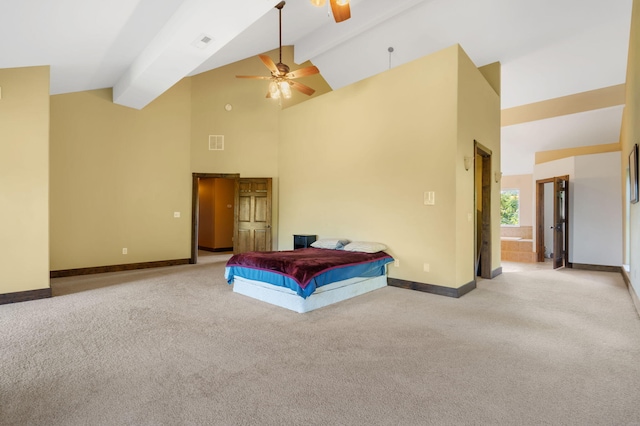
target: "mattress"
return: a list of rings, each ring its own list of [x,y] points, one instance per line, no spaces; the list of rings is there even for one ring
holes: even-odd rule
[[[385,252],[371,253],[349,252],[327,249],[305,248],[296,250],[275,252],[253,252],[234,255],[227,263],[225,270],[225,277],[228,283],[233,285],[233,291],[268,303],[301,313],[307,312],[387,286],[386,265],[394,260]]]
[[[386,264],[392,262],[393,258],[385,252],[372,253],[348,252],[340,250],[307,248],[295,250],[274,252],[252,252],[235,255],[228,261],[225,270],[225,277],[228,283],[232,284],[237,277],[270,284],[279,287],[283,287],[293,291],[302,298],[306,298],[323,286],[336,282],[358,277],[367,278],[386,275]]]

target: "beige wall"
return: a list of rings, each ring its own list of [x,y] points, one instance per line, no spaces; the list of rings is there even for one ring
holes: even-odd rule
[[[566,96],[510,108],[502,110],[501,115],[502,126],[506,126],[582,112],[600,109],[614,106],[623,105],[625,101],[625,84],[612,86]]]
[[[152,261],[190,258],[191,181],[190,168],[190,83],[188,79],[182,81],[142,110],[132,109],[112,103],[111,89],[98,90],[51,96],[51,270],[57,270]],[[128,255],[122,255],[122,248],[128,248]],[[174,218],[174,212],[180,212],[181,218]]]
[[[240,173],[245,177],[257,176],[272,177],[277,176],[277,150],[280,107],[274,102],[266,100],[262,88],[264,81],[254,80],[236,79],[235,74],[247,74],[256,75],[265,74],[266,69],[259,60],[252,58],[191,77],[192,90],[191,117],[191,171],[203,173]],[[208,145],[209,135],[223,135],[225,144],[223,151],[210,151]],[[232,106],[232,111],[226,111],[224,107],[227,103]]]
[[[500,63],[489,64],[480,71],[462,49],[458,45],[458,73],[459,77],[457,95],[457,151],[455,160],[456,180],[456,224],[455,228],[457,249],[456,272],[456,282],[460,285],[473,280],[475,276],[476,249],[473,240],[476,209],[474,202],[475,189],[474,185],[475,177],[473,171],[466,171],[464,167],[464,157],[474,157],[474,140],[491,151],[491,236],[492,244],[491,267],[493,272],[501,266],[500,235],[500,189],[499,182],[495,182],[494,176],[500,169],[500,96]]]
[[[463,158],[472,151],[474,138],[492,149],[499,140],[499,97],[458,45],[430,56],[334,92],[282,110],[256,91],[259,81],[234,79],[236,74],[264,74],[262,63],[252,58],[184,80],[141,111],[113,104],[110,89],[50,96],[51,270],[185,258],[190,256],[191,172],[239,173],[244,177],[274,177],[274,217],[279,204],[285,212],[273,232],[283,240],[273,248],[291,249],[293,233],[315,232],[322,236],[344,236],[354,239],[384,241],[402,264],[390,272],[395,277],[457,288],[473,279],[473,223],[467,216],[473,210],[474,174],[463,169]],[[225,151],[208,151],[208,134],[225,134]],[[423,192],[436,192],[436,206],[423,205]],[[35,121],[41,125],[49,120],[46,113]],[[493,164],[499,164],[499,150],[496,144]],[[413,82],[411,92],[405,90],[407,81]],[[223,109],[227,102],[233,106],[231,112]],[[175,220],[172,212],[180,212],[182,217]],[[37,234],[46,239],[47,228]],[[499,266],[499,255],[493,258]]]
[[[268,177],[273,179],[272,215],[274,230],[273,247],[277,249],[278,203],[278,148],[280,133],[280,115],[282,108],[279,101],[265,99],[269,84],[263,80],[237,79],[235,75],[250,75],[265,76],[270,74],[258,57],[252,57],[247,59],[192,77],[191,162],[191,172],[208,173],[238,173],[243,177]],[[315,97],[330,91],[328,84],[320,75],[302,78],[300,82],[316,89]],[[208,151],[208,135],[225,135],[225,151]],[[311,65],[309,62],[299,65],[294,65],[292,47],[284,46],[282,58],[293,70]],[[284,107],[295,105],[309,98],[305,95],[294,91],[292,99],[282,101]],[[265,53],[273,59],[278,58],[278,50]],[[232,106],[231,112],[224,109],[227,103]]]
[[[524,175],[515,175],[503,176],[501,180],[501,189],[518,189],[520,192],[520,226],[534,226],[533,219],[535,216],[534,212],[535,196],[533,176],[532,174],[526,174]]]
[[[473,154],[473,137],[483,139],[489,147],[499,140],[499,98],[477,69],[471,70],[471,63],[458,46],[449,48],[283,111],[281,118],[281,141],[279,149],[280,181],[280,249],[292,249],[292,235],[298,233],[315,233],[322,237],[344,237],[352,239],[384,242],[393,256],[400,261],[400,267],[390,267],[391,277],[457,288],[473,279],[473,221],[469,222],[467,213],[475,211],[473,204],[474,173],[464,171],[463,156]],[[483,128],[473,131],[469,128],[479,125],[469,116],[479,109],[496,109],[487,114],[496,116]],[[474,102],[465,108],[459,108],[459,100],[471,101],[474,95],[490,93],[489,100]],[[424,191],[435,191],[436,204],[430,207],[423,204]],[[458,125],[458,115],[464,116],[464,122]],[[429,263],[429,272],[424,271],[424,263]],[[410,83],[411,91],[404,89]],[[462,223],[460,231],[455,230]]]
[[[624,122],[621,138],[622,152],[622,162],[621,166],[623,179],[623,187],[626,187],[627,178],[628,156],[633,145],[640,142],[640,0],[633,0],[633,6],[626,85],[626,104],[623,118]],[[630,204],[625,199],[623,203],[625,210],[629,209],[629,228],[626,234],[626,238],[629,248],[628,255],[631,281],[636,295],[640,295],[640,204]]]
[[[49,66],[39,67],[0,69],[0,85],[2,92],[0,103],[0,206],[0,239],[2,246],[2,255],[0,259],[0,294],[49,288],[49,76]]]

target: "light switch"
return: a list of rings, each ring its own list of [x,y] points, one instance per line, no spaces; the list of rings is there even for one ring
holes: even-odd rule
[[[428,192],[424,192],[424,204],[427,205],[435,205],[435,192],[433,191],[426,191]]]
[[[174,218],[180,218],[180,212],[174,212]]]

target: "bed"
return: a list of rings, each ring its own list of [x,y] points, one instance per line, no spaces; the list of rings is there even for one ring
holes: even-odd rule
[[[288,251],[252,252],[233,255],[226,264],[225,277],[228,283],[233,285],[233,291],[257,299],[301,313],[307,312],[387,286],[386,265],[394,259],[383,250],[372,253],[311,247]]]

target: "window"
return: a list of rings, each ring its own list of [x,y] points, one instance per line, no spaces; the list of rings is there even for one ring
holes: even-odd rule
[[[501,191],[501,198],[500,202],[501,206],[501,226],[519,226],[519,189],[507,189]]]

